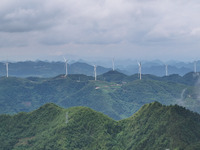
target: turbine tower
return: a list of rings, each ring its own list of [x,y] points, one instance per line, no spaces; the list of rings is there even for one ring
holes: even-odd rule
[[[194,73],[198,72],[197,71],[197,61],[194,61]]]
[[[68,68],[67,67],[68,61],[64,56],[65,66],[65,78],[68,74]]]
[[[168,66],[169,65],[165,64],[165,71],[167,77],[168,75]]]
[[[112,69],[114,72],[115,68],[115,63],[114,65],[115,61],[114,63],[114,57],[112,60]]]
[[[94,74],[95,82],[97,78],[96,69],[96,65],[94,65]]]
[[[7,62],[5,63],[6,67],[6,76],[8,79],[8,64],[10,63]]]
[[[138,62],[139,70],[139,77],[141,81],[141,69],[142,65],[141,62]]]

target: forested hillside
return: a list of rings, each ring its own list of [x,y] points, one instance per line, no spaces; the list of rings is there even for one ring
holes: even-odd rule
[[[177,150],[181,149],[188,150],[194,150],[199,148],[200,144],[200,116],[179,106],[164,106],[157,102],[144,105],[139,111],[129,118],[119,121],[115,121],[101,113],[95,111],[89,108],[83,107],[73,107],[68,109],[64,109],[53,104],[46,104],[34,111],[29,113],[21,113],[12,116],[8,115],[0,115],[0,144],[1,150],[56,150],[54,149],[65,150],[67,149],[72,150],[80,149],[89,150],[99,149],[110,150],[156,150],[170,149]]]
[[[25,78],[7,77],[9,78],[1,77],[0,80],[0,113],[6,113],[11,114],[23,111],[28,112],[35,109],[48,102],[52,102],[66,108],[74,106],[86,106],[104,113],[117,120],[128,117],[138,110],[143,105],[150,102],[157,101],[163,104],[178,104],[197,112],[199,112],[200,104],[198,103],[199,97],[199,93],[198,76],[195,76],[191,73],[182,77],[173,75],[166,77],[158,77],[150,75],[143,75],[142,80],[138,80],[137,75],[127,76],[116,71],[111,71],[97,77],[97,81],[94,81],[94,77],[78,74],[65,76],[61,75],[53,78],[41,78],[33,77]],[[179,80],[175,79],[179,78]]]

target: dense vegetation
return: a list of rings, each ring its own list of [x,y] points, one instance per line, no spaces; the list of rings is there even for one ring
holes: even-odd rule
[[[115,121],[104,115],[89,108],[83,107],[75,107],[64,109],[53,104],[46,104],[34,111],[29,113],[20,113],[16,115],[0,115],[0,150],[54,150],[56,149],[63,150],[67,149],[72,150],[80,149],[87,150],[103,149],[106,150],[157,150],[169,149],[178,150],[192,150],[199,149],[200,143],[200,115],[199,115],[179,106],[164,106],[157,102],[144,105],[139,111],[132,116],[126,119],[118,121]]]
[[[0,77],[0,114],[4,113],[11,114],[23,111],[26,112],[36,109],[46,103],[51,102],[63,107],[68,108],[74,106],[86,106],[103,113],[117,120],[131,116],[134,113],[143,105],[150,102],[157,101],[163,104],[178,104],[197,112],[200,112],[199,93],[198,75],[193,76],[193,73],[189,73],[182,77],[177,75],[173,75],[165,77],[159,77],[151,75],[143,75],[141,81],[139,80],[137,75],[127,76],[116,71],[110,71],[97,77],[98,81],[94,81],[93,77],[84,75],[76,74],[65,77],[62,75],[52,78],[40,78],[34,77],[24,78],[8,77],[10,78]]]

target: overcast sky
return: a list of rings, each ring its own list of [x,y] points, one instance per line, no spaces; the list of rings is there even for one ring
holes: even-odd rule
[[[124,59],[130,58],[135,59],[145,59],[150,60],[154,59],[169,60],[185,60],[189,61],[197,59],[200,59],[200,0],[41,0],[1,0],[0,9],[0,60],[9,60],[46,59],[53,60],[61,58],[64,56],[71,58],[100,57]]]

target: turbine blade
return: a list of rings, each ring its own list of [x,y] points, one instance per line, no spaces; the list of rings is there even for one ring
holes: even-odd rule
[[[65,62],[66,62],[66,58],[63,56]]]

